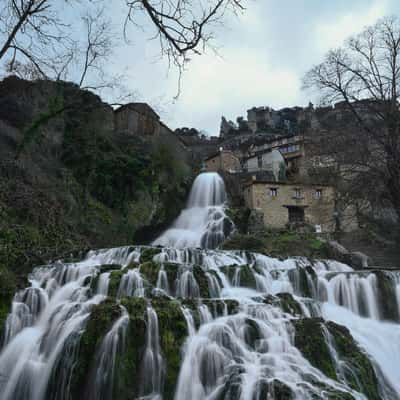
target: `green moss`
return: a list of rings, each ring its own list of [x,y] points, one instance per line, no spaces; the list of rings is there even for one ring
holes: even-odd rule
[[[301,316],[304,314],[300,305],[293,297],[290,293],[280,293],[276,295],[279,298],[281,309],[285,312],[295,316]]]
[[[127,272],[124,270],[115,270],[111,272],[110,276],[108,294],[111,297],[116,297],[117,295],[120,283],[122,276]]]
[[[344,368],[344,372],[348,383],[355,390],[365,394],[369,400],[378,400],[381,398],[378,392],[378,381],[372,365],[365,353],[360,350],[347,328],[330,321],[327,323],[327,327],[334,339],[336,349],[341,360],[345,362],[350,368]]]
[[[96,368],[94,355],[99,348],[104,337],[121,314],[121,310],[120,306],[110,299],[106,299],[105,301],[93,307],[85,329],[79,341],[79,347],[71,381],[71,398],[79,398],[84,392],[84,388],[91,378],[92,370]]]
[[[254,235],[249,235],[235,234],[222,244],[222,250],[244,250],[261,253],[265,252],[265,244],[263,240],[258,237]]]
[[[11,310],[11,306],[12,300],[17,288],[17,283],[14,274],[5,267],[0,264],[0,343],[2,338],[4,325],[6,319],[8,314]]]
[[[210,310],[213,316],[215,317],[219,317],[224,315],[225,311],[226,309],[229,316],[236,313],[239,311],[239,303],[235,300],[230,300],[208,299],[203,299],[202,304],[206,305]]]
[[[159,271],[161,267],[162,266],[158,263],[153,262],[155,261],[147,261],[141,264],[140,265],[140,272],[147,280],[151,285],[156,286]]]
[[[289,271],[289,276],[294,285],[296,293],[297,294],[304,297],[312,297],[313,289],[313,282],[315,282],[317,278],[315,272],[312,268],[307,266],[306,268],[301,267],[297,267],[297,268]]]
[[[149,247],[147,248],[143,248],[141,254],[140,259],[140,263],[145,263],[151,261],[153,261],[154,256],[155,256],[161,252],[161,249],[156,247]]]
[[[142,366],[144,351],[146,343],[146,336],[147,316],[146,312],[147,302],[144,298],[123,298],[120,303],[125,307],[129,314],[129,322],[124,351],[119,354],[116,361],[117,369],[115,374],[116,378],[114,391],[115,397],[119,400],[130,400],[139,397],[140,384],[142,377]]]
[[[187,326],[186,321],[182,312],[180,303],[176,300],[158,299],[152,299],[152,305],[157,313],[159,323],[160,335],[160,345],[163,356],[166,362],[166,372],[163,396],[164,400],[173,400],[175,388],[177,382],[182,360],[182,346],[186,339],[187,335]]]
[[[193,267],[193,274],[196,280],[200,290],[200,297],[203,298],[210,298],[209,291],[208,281],[204,271],[201,267],[197,265]]]
[[[101,273],[107,272],[111,271],[116,270],[121,270],[122,268],[123,267],[119,264],[104,264],[99,267],[100,274]]]
[[[239,232],[241,234],[246,234],[248,230],[249,218],[251,211],[249,208],[240,207],[236,208],[230,207],[225,210],[226,214],[234,223],[236,228]]]
[[[324,320],[317,318],[305,318],[295,321],[294,320],[295,334],[295,345],[301,352],[306,359],[315,367],[323,372],[327,376],[332,379],[337,379],[337,376],[331,355],[324,336],[321,325]]]
[[[380,306],[381,315],[382,319],[397,322],[400,320],[399,311],[397,304],[396,290],[394,281],[393,276],[390,275],[390,272],[376,270],[374,273],[377,277],[378,295],[378,302]]]
[[[242,265],[233,265],[220,267],[221,272],[223,272],[229,279],[232,283],[237,267],[240,271],[240,286],[245,287],[252,288],[256,288],[256,283],[254,275],[254,272],[250,266],[246,264]]]

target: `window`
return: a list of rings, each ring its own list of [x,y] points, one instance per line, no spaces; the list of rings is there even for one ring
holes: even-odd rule
[[[315,194],[315,198],[317,199],[321,199],[322,195],[322,189],[316,189]]]
[[[277,197],[277,188],[270,188],[269,191],[270,196],[273,197]]]
[[[294,189],[293,193],[293,197],[297,199],[300,199],[301,197],[301,190],[297,188],[295,189]]]
[[[260,170],[262,167],[262,155],[260,155],[257,157],[257,161],[258,167]]]

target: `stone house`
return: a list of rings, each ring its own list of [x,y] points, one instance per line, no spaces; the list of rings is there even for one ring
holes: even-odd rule
[[[161,128],[160,118],[156,112],[146,103],[129,103],[118,108],[114,113],[114,122],[115,130],[122,133],[144,136],[157,136],[160,134]]]
[[[288,177],[297,178],[304,175],[304,161],[306,149],[305,143],[303,135],[289,135],[278,137],[268,140],[261,144],[253,146],[249,149],[249,155],[247,158],[252,160],[253,164],[255,158],[263,160],[270,153],[274,151],[279,151],[286,162],[286,168]],[[259,165],[263,165],[262,161]]]
[[[273,228],[284,228],[291,224],[305,223],[314,226],[317,232],[333,232],[336,226],[335,201],[335,192],[332,186],[295,183],[280,182],[257,180],[252,179],[243,185],[245,203],[248,208],[262,212],[265,226]]]
[[[188,161],[193,158],[191,151],[187,147],[179,135],[174,132],[165,124],[161,120],[157,113],[146,103],[129,103],[120,107],[114,111],[114,129],[115,133],[124,135],[140,137],[148,143],[152,143],[156,146],[162,146],[166,147],[174,154],[174,158],[181,160]]]
[[[237,172],[241,171],[241,166],[239,158],[234,155],[232,151],[228,150],[221,150],[213,154],[204,160],[204,170],[208,172]]]

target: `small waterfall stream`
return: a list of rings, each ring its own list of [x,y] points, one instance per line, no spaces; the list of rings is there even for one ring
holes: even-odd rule
[[[162,234],[153,244],[176,248],[191,247],[213,248],[217,247],[232,230],[233,226],[232,222],[227,217],[224,210],[226,200],[226,196],[223,179],[216,173],[202,173],[195,179],[186,208],[181,213],[171,228]]]
[[[29,286],[17,292],[3,329],[0,356],[0,400],[205,400],[400,400],[400,271],[356,271],[346,265],[330,260],[309,260],[304,258],[276,259],[261,254],[239,251],[223,251],[195,246],[214,247],[221,238],[222,224],[215,230],[206,218],[193,228],[180,222],[158,239],[158,244],[175,243],[175,247],[132,246],[90,251],[82,261],[71,263],[58,262],[35,268],[29,278]],[[214,173],[195,182],[188,205],[198,204],[203,217],[215,211],[222,212],[225,196]],[[181,217],[190,219],[190,212]]]

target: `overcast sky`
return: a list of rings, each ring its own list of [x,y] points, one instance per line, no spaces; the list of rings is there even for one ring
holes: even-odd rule
[[[186,126],[204,130],[210,135],[218,134],[221,115],[233,120],[240,115],[245,116],[248,107],[266,105],[276,108],[298,105],[306,105],[310,100],[317,102],[310,94],[301,91],[301,78],[310,67],[320,61],[326,51],[341,44],[346,37],[360,31],[364,26],[372,24],[383,15],[400,14],[400,1],[394,0],[247,0],[247,10],[239,17],[230,16],[218,34],[219,57],[211,53],[193,58],[183,78],[183,90],[178,100],[172,101],[177,89],[176,71],[168,71],[166,60],[159,60],[157,42],[144,40],[150,34],[134,30],[134,42],[127,52],[126,47],[117,52],[113,69],[125,68],[129,77],[128,86],[140,92],[140,99],[158,107],[162,118],[171,128]]]

